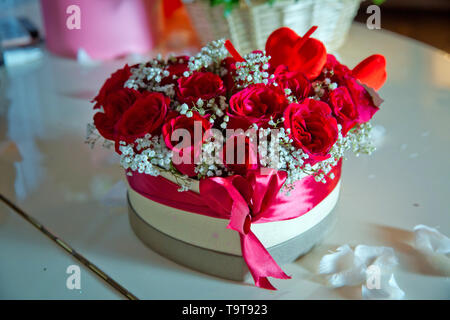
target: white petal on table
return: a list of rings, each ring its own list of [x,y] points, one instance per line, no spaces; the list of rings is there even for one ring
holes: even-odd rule
[[[362,284],[362,295],[363,299],[403,299],[405,294],[399,287],[396,282],[393,273],[393,269],[398,263],[393,248],[387,247],[379,247],[363,245],[357,245],[354,251],[347,245],[343,245],[334,252],[323,256],[319,265],[319,273],[328,275],[327,279],[330,286],[335,287],[350,286]]]
[[[363,261],[362,261],[357,257],[355,257],[353,250],[347,245],[343,245],[334,252],[323,256],[319,265],[319,274],[329,274],[328,283],[333,287],[340,287],[348,285],[354,285],[359,284],[365,280],[365,271],[366,267]]]
[[[386,268],[390,268],[397,265],[398,261],[395,255],[394,249],[390,247],[379,247],[363,245],[357,245],[354,251],[355,256],[363,262],[365,266],[375,265],[381,268],[381,269]]]
[[[437,229],[429,227],[425,225],[418,225],[414,227],[415,241],[415,245],[417,249],[423,252],[427,253],[450,254],[450,239],[446,236],[439,232]]]
[[[367,283],[362,285],[362,298],[366,300],[378,300],[383,299],[396,300],[400,300],[404,298],[405,294],[403,290],[401,290],[396,281],[393,273],[388,274],[382,274],[381,279],[379,284],[379,288],[368,288]]]

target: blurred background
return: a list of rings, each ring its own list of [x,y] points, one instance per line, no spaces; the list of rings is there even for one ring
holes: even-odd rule
[[[450,0],[386,0],[381,6],[381,28],[392,31],[420,41],[450,53]],[[359,10],[355,20],[364,23],[367,18],[366,9],[370,2],[364,1]]]
[[[282,25],[289,26],[300,34],[314,24],[320,26],[314,35],[324,41],[330,51],[336,51],[343,43],[352,20],[365,23],[369,17],[368,8],[376,3],[381,8],[379,19],[381,28],[401,34],[448,52],[450,51],[450,0],[388,0],[382,1],[336,0],[160,0],[0,0],[0,37],[3,64],[20,64],[40,57],[38,50],[45,46],[54,54],[78,60],[82,63],[119,58],[130,55],[143,55],[155,52],[192,52],[210,40],[224,37],[230,38],[238,49],[244,53],[256,48],[262,48],[269,32]]]

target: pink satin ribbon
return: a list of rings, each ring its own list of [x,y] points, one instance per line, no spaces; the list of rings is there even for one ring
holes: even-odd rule
[[[251,230],[251,224],[286,220],[296,218],[308,212],[324,199],[336,186],[340,178],[341,172],[341,160],[333,169],[334,179],[328,179],[326,183],[316,182],[311,175],[296,182],[295,187],[289,195],[279,192],[286,178],[286,172],[273,170],[268,174],[263,175],[258,171],[251,172],[245,177],[237,175],[225,178],[215,177],[200,180],[200,194],[190,191],[178,192],[178,185],[160,176],[156,177],[134,172],[132,176],[126,176],[131,188],[143,196],[156,202],[181,210],[223,219],[228,219],[229,223],[227,227],[238,232],[240,236],[242,254],[257,287],[274,290],[267,277],[283,279],[291,278],[284,273],[259,240]]]

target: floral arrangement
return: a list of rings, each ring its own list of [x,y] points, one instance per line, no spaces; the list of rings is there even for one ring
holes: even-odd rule
[[[317,27],[312,27],[302,38],[289,28],[281,28],[273,32],[267,40],[265,51],[255,51],[242,57],[229,41],[219,40],[210,43],[194,56],[171,56],[165,59],[160,56],[148,62],[122,68],[114,73],[106,81],[93,101],[95,110],[94,123],[88,126],[88,143],[93,144],[103,136],[105,145],[114,147],[120,158],[120,163],[130,176],[135,172],[156,176],[164,172],[173,173],[180,185],[180,191],[188,190],[192,179],[238,175],[245,176],[251,171],[269,169],[286,172],[287,177],[283,187],[289,191],[299,179],[312,175],[318,182],[333,178],[332,169],[349,149],[357,154],[373,152],[374,148],[370,141],[371,119],[378,110],[381,100],[375,91],[381,87],[386,78],[384,56],[373,55],[351,69],[342,64],[332,54],[327,54],[326,49],[320,41],[310,37]]]
[[[308,212],[326,198],[338,184],[341,171],[341,159],[347,150],[358,153],[370,153],[374,149],[370,141],[370,120],[378,110],[381,100],[376,92],[386,80],[385,59],[380,55],[371,55],[351,70],[327,52],[322,42],[310,37],[317,27],[313,27],[303,36],[298,36],[293,30],[284,27],[276,30],[268,37],[264,51],[254,51],[242,57],[229,40],[218,40],[210,43],[194,56],[174,56],[164,59],[160,56],[148,62],[122,68],[111,75],[94,99],[94,123],[89,125],[87,142],[93,145],[102,137],[106,146],[115,146],[131,189],[147,199],[173,208],[229,221],[228,228],[238,232],[242,256],[258,287],[275,290],[268,278],[289,279],[252,230],[252,224],[294,219]],[[198,193],[190,184],[198,182]]]

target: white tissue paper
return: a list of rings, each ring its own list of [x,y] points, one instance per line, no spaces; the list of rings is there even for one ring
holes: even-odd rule
[[[328,284],[333,287],[352,286],[362,284],[362,299],[402,299],[405,293],[398,287],[393,274],[393,269],[398,263],[393,249],[389,247],[377,247],[362,245],[356,246],[355,250],[352,250],[349,245],[343,245],[336,250],[338,251],[325,255],[321,260],[319,266],[319,273],[327,275]]]
[[[414,227],[415,241],[415,245],[417,249],[425,253],[433,253],[442,254],[446,255],[450,253],[450,239],[441,233],[436,229],[429,227],[425,225],[418,225]]]

